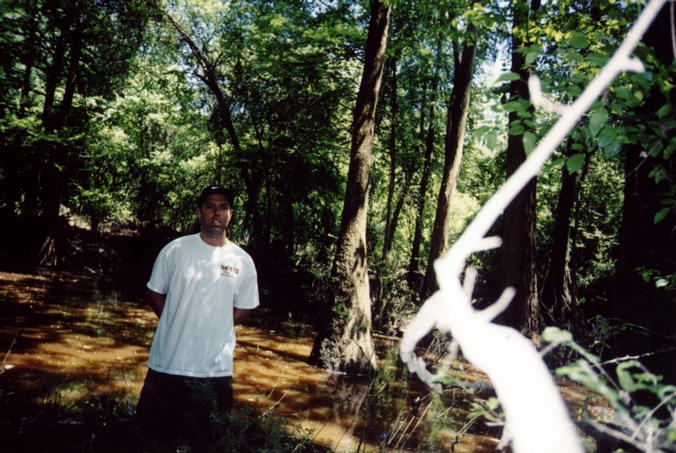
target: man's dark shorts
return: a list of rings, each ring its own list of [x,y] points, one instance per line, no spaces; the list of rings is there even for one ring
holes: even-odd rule
[[[232,377],[206,378],[195,378],[166,374],[149,369],[138,403],[136,416],[138,424],[151,435],[164,440],[173,440],[183,438],[213,439],[224,427],[232,407]]]

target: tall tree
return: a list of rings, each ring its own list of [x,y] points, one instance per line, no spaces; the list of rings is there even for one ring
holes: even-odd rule
[[[503,286],[510,286],[516,288],[516,296],[507,309],[499,316],[499,321],[530,333],[539,332],[539,315],[536,270],[536,244],[535,240],[536,222],[536,180],[532,179],[506,209],[503,216],[502,275]],[[524,55],[521,48],[527,41],[527,33],[531,11],[537,11],[539,7],[539,0],[532,0],[532,2],[514,1],[512,5],[513,15],[511,45],[511,72],[520,76],[511,82],[509,88],[510,100],[517,102],[526,102],[528,95],[527,80],[529,76]],[[521,116],[523,111],[514,111],[509,112],[509,133],[506,155],[506,176],[510,177],[527,157],[523,140],[524,120]]]
[[[542,303],[549,307],[553,315],[554,322],[558,325],[568,323],[571,312],[576,303],[575,286],[571,272],[571,243],[575,243],[574,239],[575,235],[571,230],[571,222],[579,191],[579,171],[573,171],[567,166],[562,166],[561,183],[554,219],[554,229],[552,235],[552,242],[549,268],[542,290]],[[583,174],[587,173],[587,165],[585,165]],[[571,156],[572,152],[568,151],[566,156]]]
[[[375,122],[375,115],[383,71],[391,6],[378,1],[372,1],[364,59],[364,67],[354,112],[349,168],[340,231],[331,276],[334,293],[331,309],[316,338],[310,358],[311,362],[323,368],[342,371],[352,374],[371,373],[376,367],[376,356],[371,331],[371,303],[370,299],[366,241],[366,226],[368,202],[368,185],[372,156]]]
[[[387,260],[392,244],[397,221],[396,209],[394,207],[394,199],[396,186],[397,162],[397,131],[399,126],[398,121],[397,68],[397,58],[396,54],[388,58],[387,70],[387,78],[390,83],[390,107],[391,111],[390,116],[390,134],[388,144],[389,158],[389,178],[385,218],[385,228],[382,252],[382,256],[383,262]],[[402,193],[406,192],[404,186]]]
[[[447,249],[449,236],[451,201],[458,179],[462,158],[466,125],[469,109],[469,105],[476,50],[474,34],[474,27],[469,27],[462,49],[456,44],[454,67],[453,90],[448,104],[445,143],[445,154],[443,175],[439,192],[427,266],[421,293],[421,298],[427,298],[436,289],[436,278],[433,265],[435,260],[441,256]]]
[[[425,206],[435,146],[436,138],[436,107],[441,75],[440,75],[442,60],[442,35],[440,31],[436,38],[436,47],[433,77],[430,90],[425,89],[421,106],[420,137],[420,141],[424,149],[423,165],[419,188],[414,199],[416,211],[414,234],[411,247],[410,259],[408,268],[409,284],[417,293],[422,287],[422,280],[418,277],[420,269],[420,251],[423,235]],[[428,126],[425,133],[425,110],[429,104],[429,117],[427,121]],[[431,99],[428,99],[428,92]]]
[[[675,17],[673,5],[666,4],[642,40],[652,51],[656,58],[645,58],[651,71],[659,75],[655,77],[656,83],[650,86],[644,104],[631,119],[636,141],[627,148],[624,158],[625,179],[623,212],[619,240],[615,293],[612,298],[613,314],[627,322],[641,326],[641,333],[620,335],[615,341],[615,353],[634,354],[653,352],[673,345],[673,320],[676,313],[674,294],[676,290],[676,208],[675,197],[676,165],[670,156],[676,149],[676,125],[673,114],[676,103],[673,90],[664,90],[664,86],[673,84],[676,77],[673,63],[676,59],[671,41],[664,38],[673,32]],[[676,371],[673,366],[675,353],[671,347],[671,353],[653,356],[642,362],[651,368],[668,375],[671,380],[676,376]],[[644,329],[652,333],[647,336]]]

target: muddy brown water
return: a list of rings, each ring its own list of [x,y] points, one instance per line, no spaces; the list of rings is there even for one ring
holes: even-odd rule
[[[432,399],[424,387],[392,361],[382,363],[383,372],[390,379],[351,378],[317,369],[307,363],[315,333],[308,324],[275,315],[261,308],[237,329],[238,343],[235,354],[234,394],[236,408],[248,407],[261,414],[270,413],[283,418],[290,427],[302,428],[311,438],[335,451],[416,451],[433,428],[434,440],[426,439],[437,451],[474,452],[495,452],[499,430],[477,423],[468,427],[466,416],[470,402],[466,394],[458,390],[445,393],[446,408],[431,415]],[[131,418],[145,376],[148,351],[156,323],[155,315],[139,301],[110,290],[101,291],[92,276],[64,272],[44,271],[33,274],[0,272],[0,401],[12,401],[15,407],[7,417],[33,418],[43,405],[71,407],[96,395],[100,406],[106,395],[115,399],[118,412],[121,400],[129,411],[118,416]],[[379,357],[392,356],[397,340],[377,335]],[[584,391],[574,386],[566,386],[563,391],[572,408],[585,399]],[[486,378],[468,364],[461,364],[455,372],[471,382]]]

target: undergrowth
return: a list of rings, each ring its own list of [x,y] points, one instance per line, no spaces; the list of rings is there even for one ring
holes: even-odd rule
[[[150,444],[134,420],[134,410],[131,396],[120,392],[89,397],[73,403],[65,403],[56,395],[41,403],[28,402],[16,395],[3,395],[3,410],[0,416],[0,451],[7,453],[77,453],[150,452],[177,452],[177,445]],[[261,416],[246,409],[228,418],[210,451],[217,452],[272,452],[329,453],[329,449],[312,441],[312,433],[297,426],[289,427],[286,420],[271,413]]]

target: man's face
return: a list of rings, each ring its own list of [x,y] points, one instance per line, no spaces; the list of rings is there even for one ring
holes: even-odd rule
[[[219,234],[225,231],[232,217],[232,208],[225,195],[221,194],[209,194],[197,210],[197,215],[200,222],[202,231],[213,234]]]

